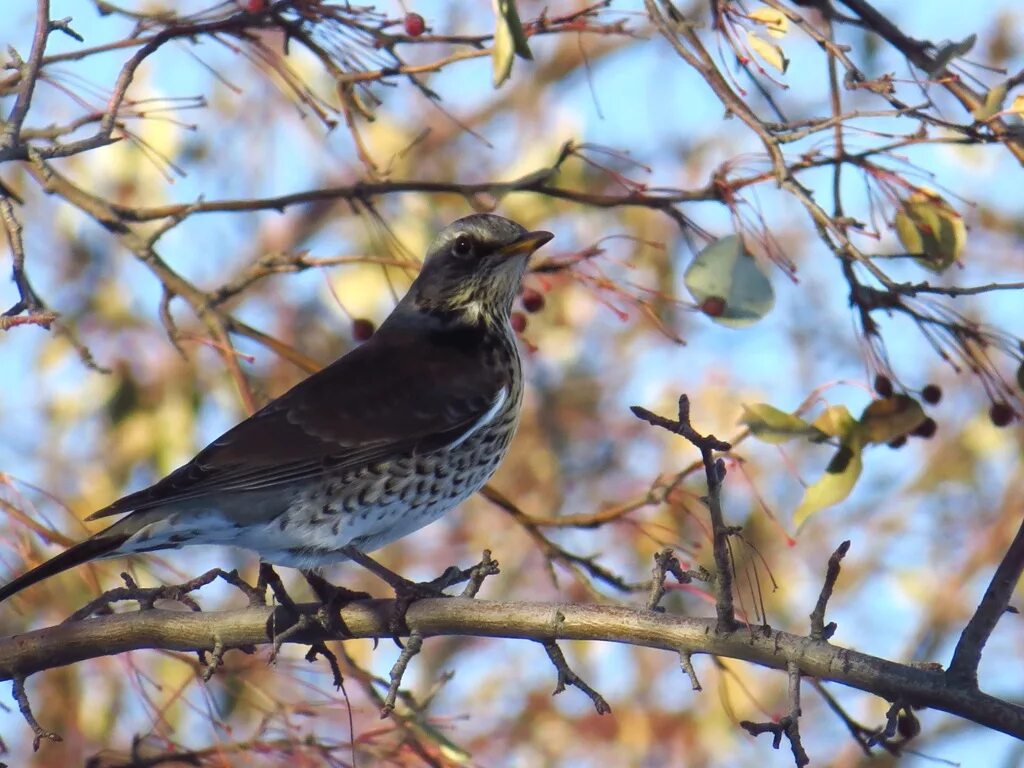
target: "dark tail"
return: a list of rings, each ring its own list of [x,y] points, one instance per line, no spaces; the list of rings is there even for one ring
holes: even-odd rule
[[[93,537],[73,546],[0,588],[0,602],[4,601],[15,594],[32,585],[71,568],[97,558],[110,554],[124,543],[128,538],[127,534],[113,533],[108,529],[99,533]]]

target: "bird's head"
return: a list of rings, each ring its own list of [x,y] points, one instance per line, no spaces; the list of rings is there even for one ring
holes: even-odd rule
[[[450,322],[478,325],[482,322],[490,325],[507,321],[530,255],[554,236],[546,231],[530,232],[511,220],[493,214],[475,214],[457,220],[443,229],[431,244],[421,271],[403,301],[407,308],[430,313]]]

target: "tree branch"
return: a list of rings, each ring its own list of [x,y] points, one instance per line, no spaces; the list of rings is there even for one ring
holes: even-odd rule
[[[753,633],[716,633],[716,619],[680,617],[618,606],[486,601],[456,597],[421,600],[410,607],[405,618],[411,630],[418,630],[423,637],[458,635],[534,640],[542,643],[555,640],[607,641],[688,653],[707,653],[746,661],[785,671],[793,662],[803,676],[838,682],[891,700],[938,709],[1024,740],[1024,708],[975,690],[949,686],[942,672],[901,664],[767,627]],[[278,634],[297,620],[287,608],[256,606],[238,610],[196,613],[155,609],[96,618],[0,639],[0,679],[11,679],[89,659],[143,649],[160,649],[186,652],[213,651],[219,641],[225,649],[272,644],[275,625]],[[392,637],[389,622],[394,609],[394,600],[369,600],[350,604],[340,611],[349,638]],[[338,639],[312,621],[309,626],[289,638],[289,642],[308,644]],[[320,604],[300,604],[299,615],[315,616]]]
[[[964,629],[955,649],[951,663],[946,675],[952,684],[976,689],[978,685],[977,672],[983,648],[999,620],[1007,611],[1010,600],[1024,570],[1024,521],[999,565],[976,611]]]

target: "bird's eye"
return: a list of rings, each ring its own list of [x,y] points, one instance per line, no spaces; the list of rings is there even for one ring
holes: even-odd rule
[[[453,249],[454,253],[459,256],[467,257],[473,254],[473,244],[470,238],[466,235],[459,235],[454,242]]]

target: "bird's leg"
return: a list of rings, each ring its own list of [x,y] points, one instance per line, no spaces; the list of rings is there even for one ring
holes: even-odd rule
[[[453,566],[448,569],[439,577],[429,582],[413,582],[392,571],[353,546],[349,545],[342,548],[342,552],[351,560],[372,572],[391,586],[395,593],[395,608],[388,625],[395,641],[400,647],[399,635],[409,634],[409,628],[405,621],[405,616],[410,606],[416,601],[428,598],[450,597],[442,591],[448,587],[469,579],[461,570]]]
[[[275,599],[290,612],[297,616],[299,612],[295,603],[288,593],[283,583],[271,564],[261,560],[259,564],[258,578],[256,589],[265,595],[268,588]]]
[[[371,595],[365,592],[350,590],[346,588],[332,584],[313,570],[302,570],[301,572],[321,604],[318,617],[321,623],[327,631],[346,635],[350,634],[341,617],[341,610],[350,603],[360,600],[370,599]]]

